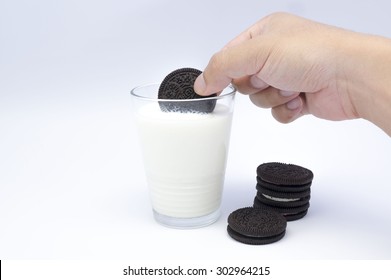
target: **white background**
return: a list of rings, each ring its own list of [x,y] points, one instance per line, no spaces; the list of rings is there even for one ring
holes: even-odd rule
[[[183,260],[272,259],[390,259],[391,255],[391,155],[391,139],[378,128],[363,120],[331,122],[307,116],[289,125],[280,124],[271,117],[270,112],[254,107],[246,96],[237,95],[221,217],[218,222],[208,227],[195,230],[176,230],[160,226],[153,220],[136,133],[132,117],[129,92],[132,87],[149,82],[159,82],[172,70],[185,66],[203,69],[212,55],[243,30],[264,16],[276,11],[286,11],[319,21],[353,30],[391,37],[390,1],[352,1],[345,0],[313,1],[220,0],[216,1],[98,0],[35,0],[0,0],[0,259],[179,259]],[[234,209],[251,205],[255,194],[255,168],[266,161],[279,161],[299,164],[311,169],[315,175],[312,190],[311,207],[307,216],[301,220],[289,223],[286,236],[280,242],[265,246],[249,246],[235,242],[226,235],[226,218]]]

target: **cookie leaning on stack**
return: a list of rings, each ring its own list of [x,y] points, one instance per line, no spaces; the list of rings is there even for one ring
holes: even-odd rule
[[[280,214],[274,211],[250,207],[246,207],[235,210],[228,217],[228,223],[227,230],[229,235],[234,239],[242,243],[254,245],[263,245],[272,243],[278,241],[284,237],[287,224],[286,219]]]

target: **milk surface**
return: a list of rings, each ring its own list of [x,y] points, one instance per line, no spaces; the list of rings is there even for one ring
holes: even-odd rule
[[[217,104],[215,110],[208,114],[194,113],[162,112],[157,104],[148,104],[141,108],[137,115],[137,119],[143,152],[145,169],[153,207],[155,211],[163,215],[180,218],[187,218],[200,217],[211,213],[220,208],[222,190],[224,182],[225,168],[229,142],[232,114],[225,105]]]

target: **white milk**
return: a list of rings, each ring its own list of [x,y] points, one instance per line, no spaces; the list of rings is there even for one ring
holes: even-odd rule
[[[217,104],[215,110],[210,114],[166,112],[162,112],[157,104],[149,104],[140,109],[137,116],[140,137],[143,150],[144,162],[153,208],[157,213],[171,217],[182,218],[189,218],[205,216],[219,209],[221,200],[229,142],[232,114],[225,105]]]

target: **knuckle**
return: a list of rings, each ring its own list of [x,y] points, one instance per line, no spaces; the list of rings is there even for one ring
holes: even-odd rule
[[[293,121],[298,117],[297,113],[292,112],[294,111],[286,110],[284,105],[280,105],[282,106],[273,107],[271,111],[273,117],[279,122],[285,124],[291,123]]]
[[[216,53],[211,57],[209,64],[209,67],[215,72],[221,72],[224,68],[225,70],[225,59],[223,53],[224,51]]]
[[[266,103],[264,99],[262,95],[263,94],[257,93],[253,94],[250,94],[249,97],[252,103],[258,107],[266,109],[272,107]]]

